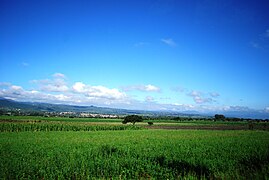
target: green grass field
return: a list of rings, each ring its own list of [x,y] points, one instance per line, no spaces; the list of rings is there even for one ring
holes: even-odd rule
[[[269,132],[256,130],[229,130],[225,131],[217,130],[182,130],[144,129],[140,126],[123,125],[119,122],[111,123],[102,121],[103,125],[95,122],[62,122],[61,121],[37,122],[32,121],[26,122],[0,122],[0,179],[183,179],[256,179],[269,179]],[[122,129],[116,129],[120,127],[127,127]],[[52,130],[46,130],[46,126]],[[16,131],[6,129],[17,129]],[[98,127],[107,127],[102,129]],[[10,125],[13,127],[6,127]]]

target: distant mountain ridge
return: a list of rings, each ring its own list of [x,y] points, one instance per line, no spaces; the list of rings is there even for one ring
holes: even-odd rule
[[[62,104],[55,104],[35,102],[23,102],[15,101],[10,99],[2,98],[0,96],[0,109],[20,109],[24,111],[52,112],[85,112],[97,114],[125,115],[136,114],[150,116],[176,116],[199,117],[212,117],[216,114],[223,114],[227,117],[247,118],[256,119],[269,119],[269,112],[263,112],[255,110],[243,111],[224,111],[216,112],[202,113],[195,111],[184,111],[180,112],[174,111],[158,111],[140,110],[136,110],[122,109],[105,107],[89,106],[70,105]]]
[[[90,106],[67,105],[65,104],[52,104],[48,103],[32,102],[21,102],[3,98],[0,98],[0,108],[16,109],[20,109],[26,111],[33,111],[54,112],[69,112],[67,111],[76,112],[86,112],[100,114],[111,114],[120,115],[137,114],[153,116],[199,116],[199,114],[191,113],[168,112],[154,111],[139,110],[135,110],[121,109],[104,107]]]

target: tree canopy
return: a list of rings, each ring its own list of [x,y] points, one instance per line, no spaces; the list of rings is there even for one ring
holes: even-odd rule
[[[143,120],[144,119],[140,116],[136,115],[129,115],[125,117],[122,123],[125,124],[129,122],[133,123],[133,125],[137,122],[142,122]]]
[[[225,116],[221,114],[215,114],[215,118],[216,122],[218,120],[225,120]]]

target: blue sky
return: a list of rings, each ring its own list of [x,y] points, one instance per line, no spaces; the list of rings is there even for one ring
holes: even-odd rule
[[[170,0],[92,0],[74,1],[66,0],[62,1],[42,0],[36,1],[0,0],[0,96],[20,101],[31,101],[85,105],[93,105],[133,109],[184,111],[195,111],[203,113],[209,113],[235,111],[253,113],[263,113],[269,118],[269,77],[268,73],[269,65],[269,3],[265,0],[242,1],[226,0],[194,0],[190,1]]]

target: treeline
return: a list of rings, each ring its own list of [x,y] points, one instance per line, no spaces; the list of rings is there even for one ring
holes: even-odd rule
[[[183,121],[222,121],[233,122],[248,121],[265,122],[269,122],[269,119],[257,119],[245,118],[227,117],[223,116],[225,115],[220,114],[216,114],[212,117],[194,117],[176,116],[154,116],[156,117],[150,116],[143,116],[143,120],[166,120]]]
[[[261,122],[259,121],[265,122],[269,122],[269,119],[256,119],[244,118],[228,117],[223,116],[225,115],[219,114],[215,114],[215,116],[210,118],[199,118],[183,117],[176,117],[172,118],[172,120],[179,121],[191,121],[195,120],[208,121],[224,121],[231,122],[229,121],[233,122],[248,121],[254,121]]]

